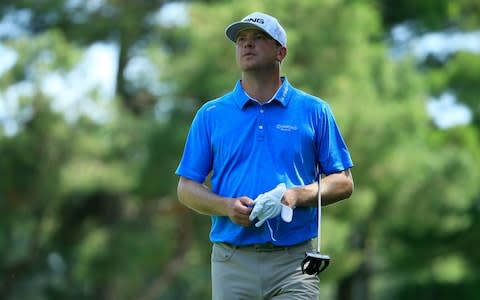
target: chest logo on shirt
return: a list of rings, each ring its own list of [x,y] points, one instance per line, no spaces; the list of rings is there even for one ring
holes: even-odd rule
[[[277,129],[281,131],[294,131],[298,130],[298,127],[293,125],[283,124],[277,124],[276,126],[276,130]]]

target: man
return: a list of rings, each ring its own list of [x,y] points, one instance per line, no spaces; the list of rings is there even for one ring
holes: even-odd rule
[[[322,100],[294,88],[285,77],[280,77],[280,66],[287,53],[287,35],[275,17],[256,12],[226,27],[226,36],[235,43],[236,60],[242,74],[233,91],[217,99],[208,102],[199,109],[192,123],[181,161],[176,171],[180,178],[178,186],[178,197],[183,204],[200,213],[212,216],[210,239],[213,244],[212,255],[212,299],[318,299],[319,289],[318,277],[302,273],[300,266],[306,252],[314,250],[312,240],[317,236],[317,178],[323,174],[320,191],[324,205],[348,198],[353,191],[353,181],[350,171],[353,164],[328,104]],[[204,182],[210,173],[211,188],[205,187]]]

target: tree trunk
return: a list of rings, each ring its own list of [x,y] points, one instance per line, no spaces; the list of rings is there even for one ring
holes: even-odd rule
[[[337,295],[337,300],[369,300],[369,287],[370,271],[367,263],[363,262],[356,271],[341,280],[338,286]]]

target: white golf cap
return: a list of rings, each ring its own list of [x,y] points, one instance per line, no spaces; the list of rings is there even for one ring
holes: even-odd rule
[[[235,43],[237,35],[240,31],[251,28],[257,29],[261,30],[265,32],[284,47],[286,47],[287,43],[287,37],[285,31],[276,18],[266,14],[259,12],[254,12],[242,19],[242,21],[232,23],[226,28],[225,33],[228,38]]]

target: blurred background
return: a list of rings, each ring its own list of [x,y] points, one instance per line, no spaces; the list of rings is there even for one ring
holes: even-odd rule
[[[200,105],[232,89],[239,76],[234,57],[234,46],[224,37],[224,27],[253,11],[262,11],[276,16],[288,32],[288,55],[281,69],[293,85],[329,101],[354,159],[355,192],[351,199],[324,208],[322,250],[333,258],[331,267],[321,275],[322,300],[445,299],[478,299],[480,278],[480,2],[476,0],[397,1],[387,0],[222,1],[18,0],[0,2],[0,300],[28,299],[210,299],[210,219],[180,206],[176,197],[176,169],[193,115]]]

